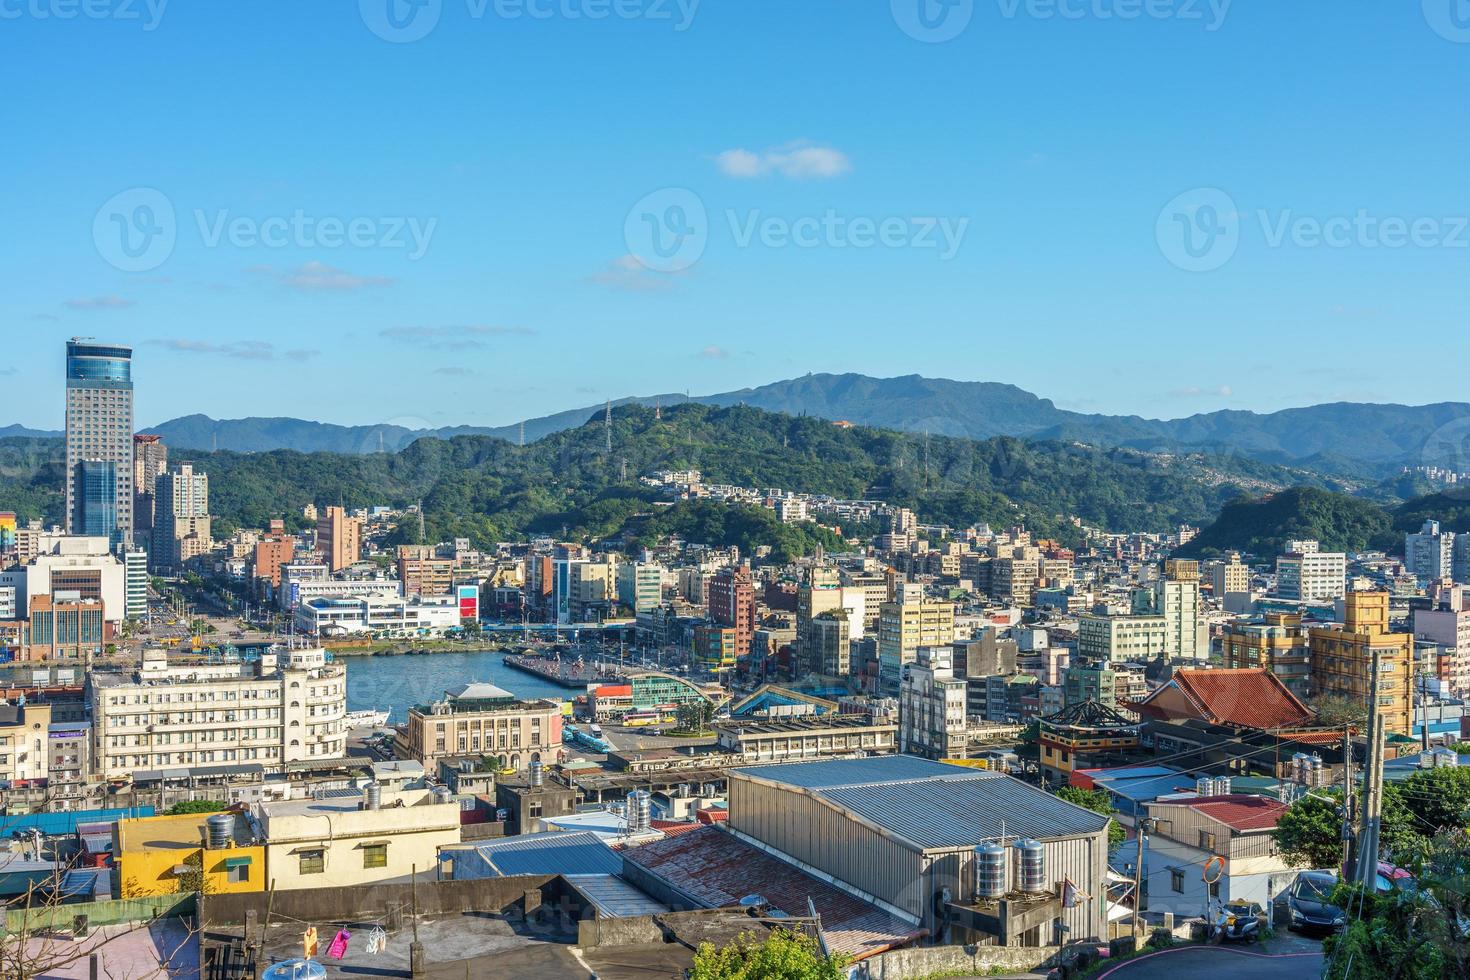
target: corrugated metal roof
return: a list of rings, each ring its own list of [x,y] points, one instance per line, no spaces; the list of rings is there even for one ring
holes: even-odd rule
[[[912,756],[901,755],[851,760],[834,760],[732,770],[741,774],[803,788],[927,850],[973,846],[1002,833],[1023,836],[1045,839],[1091,834],[1105,828],[1108,818],[1066,802],[1007,775],[934,762]]]
[[[1094,833],[1106,826],[1108,818],[1064,801],[1010,777],[997,774],[986,774],[963,780],[944,779],[819,790],[818,795],[889,830],[924,849],[944,849],[975,846],[1002,833],[1041,839],[1067,837]]]
[[[637,888],[616,875],[568,875],[565,879],[605,917],[628,917],[666,913],[671,910],[668,906],[653,899]]]
[[[891,755],[856,759],[834,760],[739,768],[730,772],[802,788],[817,789],[911,780],[970,776],[977,770],[932,761],[911,755]]]
[[[480,844],[475,847],[491,870],[502,876],[546,874],[568,875],[577,874],[619,874],[622,870],[622,858],[601,841],[596,834],[589,832],[568,833],[553,832],[514,837]]]

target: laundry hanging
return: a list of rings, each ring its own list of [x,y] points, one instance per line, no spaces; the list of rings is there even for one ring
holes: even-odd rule
[[[303,941],[304,955],[306,959],[312,959],[317,955],[318,949],[318,933],[316,927],[312,926],[306,929],[303,935]]]
[[[369,934],[366,944],[366,952],[371,955],[378,955],[386,950],[387,938],[387,934],[381,926],[374,926]]]
[[[351,935],[349,931],[345,929],[341,929],[335,935],[329,947],[327,955],[332,959],[341,960],[345,955]]]

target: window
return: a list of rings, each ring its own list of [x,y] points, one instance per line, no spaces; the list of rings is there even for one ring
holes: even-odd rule
[[[387,864],[387,843],[375,844],[365,845],[363,849],[363,868],[384,868]]]
[[[300,862],[299,873],[304,875],[325,873],[325,854],[323,849],[300,851]]]
[[[1180,869],[1170,869],[1171,886],[1173,891],[1177,893],[1183,893],[1184,889],[1184,872]]]
[[[241,865],[227,868],[227,881],[230,883],[249,883],[249,866],[242,863]]]
[[[1199,830],[1199,848],[1213,852],[1216,846],[1216,838],[1214,833],[1203,830]]]

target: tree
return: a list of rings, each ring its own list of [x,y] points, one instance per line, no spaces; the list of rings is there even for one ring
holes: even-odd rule
[[[689,974],[690,980],[846,980],[846,960],[823,955],[816,941],[810,937],[776,929],[763,942],[748,934],[741,934],[733,944],[718,948],[708,943],[701,944],[695,955],[693,967]]]
[[[1110,818],[1108,826],[1110,851],[1126,841],[1126,832],[1116,819],[1111,819],[1114,809],[1109,795],[1104,790],[1089,790],[1069,786],[1058,789],[1054,795],[1061,799]]]
[[[1337,791],[1325,791],[1334,798],[1329,799],[1316,794],[1301,797],[1280,817],[1272,836],[1283,860],[1294,866],[1316,868],[1335,868],[1341,865],[1343,857],[1342,826],[1340,795]]]
[[[187,800],[177,802],[168,809],[167,814],[172,815],[203,814],[219,812],[225,810],[226,804],[220,801],[206,800]]]
[[[702,700],[687,702],[678,706],[675,711],[676,727],[678,731],[693,734],[704,734],[708,729],[708,725],[714,714],[714,706],[707,701]]]
[[[1368,711],[1365,703],[1339,695],[1322,695],[1308,703],[1315,713],[1317,723],[1322,727],[1341,728],[1347,725],[1366,726]]]

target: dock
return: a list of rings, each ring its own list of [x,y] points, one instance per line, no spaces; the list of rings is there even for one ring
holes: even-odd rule
[[[570,689],[585,690],[589,685],[617,683],[621,680],[615,670],[600,664],[587,664],[577,661],[567,661],[553,658],[512,656],[505,656],[502,662],[513,668]]]

